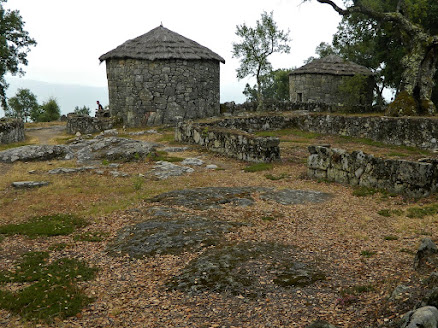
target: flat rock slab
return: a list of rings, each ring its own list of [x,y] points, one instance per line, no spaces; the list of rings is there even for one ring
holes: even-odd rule
[[[88,140],[78,139],[67,145],[58,145],[24,146],[11,149],[0,152],[0,162],[11,163],[18,161],[43,161],[57,159],[61,159],[70,160],[76,158],[79,162],[83,162],[106,159],[111,160],[131,161],[140,159],[145,157],[154,150],[157,144],[148,142],[115,137],[111,137],[105,138],[101,136]]]
[[[57,159],[71,159],[73,154],[71,149],[67,146],[61,145],[42,145],[38,146],[34,145],[24,146],[5,150],[0,152],[0,162],[9,163],[13,163],[17,161],[43,161]]]
[[[154,150],[157,144],[149,142],[116,137],[109,137],[107,138],[101,137],[94,138],[96,139],[76,141],[69,145],[75,153],[75,156],[79,162],[83,162],[106,159],[109,160],[115,160],[128,161],[137,160],[145,157]]]
[[[264,193],[260,195],[260,198],[264,200],[272,200],[283,205],[291,205],[309,203],[318,203],[326,201],[332,198],[333,195],[326,193],[315,191],[309,191],[286,189],[276,191],[269,191]]]
[[[205,247],[218,244],[224,234],[241,225],[237,223],[213,220],[209,218],[192,215],[173,210],[161,209],[149,220],[122,229],[108,248],[109,253],[113,255],[126,254],[135,258],[140,258],[146,256],[152,256],[156,254],[178,254],[187,251],[198,251]],[[167,213],[171,213],[171,217],[167,216]]]
[[[166,179],[173,176],[180,176],[187,173],[191,173],[194,172],[194,169],[189,167],[174,164],[170,162],[164,161],[158,161],[154,167],[154,170],[153,174],[159,179]]]
[[[162,203],[168,205],[173,205],[184,206],[189,208],[202,210],[212,208],[219,208],[224,204],[232,204],[236,206],[250,206],[254,204],[254,199],[252,195],[257,192],[260,193],[260,198],[264,200],[271,200],[284,205],[288,205],[308,203],[317,203],[325,201],[333,197],[329,194],[313,191],[306,191],[285,189],[277,191],[272,188],[260,187],[207,187],[205,188],[197,188],[193,189],[177,190],[161,194],[150,199],[148,201]]]
[[[94,170],[98,168],[95,166],[84,166],[86,167],[72,168],[59,168],[53,169],[48,171],[48,174],[69,174],[81,172]]]
[[[319,280],[325,280],[325,275],[311,265],[293,261],[293,257],[296,252],[294,247],[271,243],[242,242],[242,243],[225,244],[208,249],[197,258],[193,260],[184,268],[180,274],[169,279],[166,284],[169,290],[177,290],[193,294],[208,292],[221,293],[229,293],[253,298],[262,297],[269,293],[278,292],[278,288],[291,288],[307,286]]]
[[[177,190],[161,194],[150,199],[148,201],[163,203],[166,205],[172,205],[183,206],[194,209],[199,209],[220,208],[221,205],[230,203],[237,206],[249,206],[254,204],[254,200],[251,195],[253,193],[257,191],[264,191],[268,188],[246,187],[208,187],[204,188]]]
[[[18,182],[12,182],[12,186],[15,188],[19,189],[23,189],[36,188],[46,186],[50,184],[50,182],[44,181],[20,181]]]

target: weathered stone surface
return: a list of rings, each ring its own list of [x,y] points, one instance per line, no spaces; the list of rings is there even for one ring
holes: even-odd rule
[[[290,285],[279,284],[275,281],[282,280],[283,276],[288,274],[291,260],[294,252],[293,248],[282,245],[270,243],[257,243],[246,242],[242,243],[226,244],[207,249],[203,254],[189,263],[178,276],[171,278],[167,283],[168,288],[172,290],[179,290],[193,294],[202,293],[207,291],[217,293],[229,293],[254,298],[261,297],[270,292],[278,293],[278,288],[290,288]],[[292,265],[300,268],[310,271],[315,270],[309,265],[297,262]]]
[[[50,184],[50,182],[44,181],[20,181],[18,182],[14,182],[13,181],[12,186],[18,189],[39,188],[40,187],[46,186]]]
[[[246,187],[208,187],[206,188],[197,188],[193,189],[177,190],[164,193],[150,199],[148,201],[164,203],[167,205],[173,205],[184,206],[190,208],[197,209],[220,208],[221,205],[230,203],[237,206],[242,205],[247,206],[253,204],[254,200],[251,195],[254,191],[263,191],[267,190],[266,188]]]
[[[268,191],[261,194],[260,198],[264,200],[272,200],[283,205],[303,204],[308,202],[311,203],[317,203],[326,201],[333,197],[331,195],[326,193],[314,191],[293,190],[289,189],[285,189],[277,191]]]
[[[348,154],[345,150],[320,146],[311,146],[309,149],[310,155],[307,162],[308,172],[309,176],[315,178],[324,178],[328,180],[355,186],[361,186],[378,189],[384,189],[390,192],[398,193],[413,197],[422,197],[427,196],[436,191],[438,183],[438,168],[437,164],[422,162],[413,162],[402,160],[396,160],[377,158],[359,151],[354,151]]]
[[[72,154],[72,150],[69,146],[57,145],[43,145],[39,146],[29,145],[10,149],[0,152],[0,162],[11,163],[18,161],[42,161],[56,159],[67,159],[71,158]]]
[[[428,258],[437,254],[438,253],[438,249],[434,242],[429,238],[424,238],[421,242],[414,259],[414,268],[416,269],[420,269],[425,263],[428,259]]]
[[[24,125],[23,121],[19,119],[1,118],[0,121],[0,144],[6,144],[24,141],[25,140]]]
[[[158,161],[154,167],[154,171],[153,174],[160,179],[166,179],[172,176],[180,176],[187,173],[191,173],[195,171],[194,170],[193,168],[177,165],[170,162],[164,161]]]
[[[48,174],[68,174],[81,172],[93,170],[97,169],[97,167],[93,166],[84,166],[86,167],[70,168],[59,168],[53,169],[48,171]]]
[[[76,141],[69,145],[71,149],[75,152],[75,155],[79,162],[83,162],[102,159],[127,161],[136,160],[146,157],[149,153],[153,151],[157,145],[154,143],[123,138],[114,137],[102,138],[97,137],[96,139]]]
[[[250,162],[271,162],[280,158],[279,139],[271,137],[257,137],[241,131],[233,130],[220,129],[212,127],[190,123],[187,124],[179,123],[176,129],[175,136],[175,140],[185,142],[201,145],[211,151],[220,153],[227,156]]]
[[[335,328],[337,327],[333,325],[326,321],[322,320],[323,321],[319,320],[306,327],[307,328]]]
[[[175,210],[170,210],[162,208],[154,213],[154,218],[122,229],[108,248],[109,252],[114,255],[121,254],[129,254],[131,257],[140,258],[144,256],[152,256],[156,254],[177,254],[188,251],[198,251],[203,248],[218,244],[224,234],[241,225],[231,222],[213,220],[205,217],[196,216]]]
[[[331,195],[319,192],[294,190],[285,189],[285,190],[276,191],[271,188],[259,187],[207,187],[205,188],[197,188],[193,189],[177,190],[169,192],[156,196],[148,201],[181,206],[197,209],[219,208],[224,204],[232,204],[236,206],[251,206],[254,202],[253,193],[260,193],[260,198],[266,200],[272,200],[283,205],[300,204],[308,202],[321,202],[329,199]]]
[[[186,158],[180,163],[183,165],[196,166],[200,166],[204,164],[204,161],[200,160],[202,159],[194,158]]]
[[[422,307],[414,311],[409,312],[403,317],[402,324],[401,328],[416,328],[420,327],[425,328],[436,328],[438,325],[438,311],[436,307],[426,306],[427,307]]]
[[[68,134],[77,134],[78,132],[81,134],[90,134],[107,130],[112,129],[114,123],[114,119],[110,118],[103,117],[99,118],[95,117],[91,117],[86,115],[82,116],[83,115],[75,115],[69,114],[67,119],[66,130]]]

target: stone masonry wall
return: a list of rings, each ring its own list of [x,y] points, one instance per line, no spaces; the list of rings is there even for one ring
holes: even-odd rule
[[[370,139],[387,144],[409,146],[431,150],[438,149],[438,119],[434,118],[421,117],[407,117],[399,118],[376,116],[353,116],[312,113],[313,114],[277,115],[269,115],[227,118],[214,123],[216,125],[224,128],[239,129],[249,132],[253,131],[268,130],[274,130],[290,128],[296,128],[307,131],[325,134],[349,136]]]
[[[66,129],[68,134],[76,134],[78,131],[82,134],[91,134],[114,128],[113,127],[113,119],[109,118],[99,118],[87,116],[77,115],[68,115],[67,120]]]
[[[175,140],[182,142],[186,142],[200,145],[211,151],[220,153],[225,155],[231,157],[250,162],[270,162],[280,158],[279,139],[270,137],[257,137],[241,131],[227,129],[223,129],[206,125],[187,123],[178,123],[175,133]]]
[[[290,100],[295,102],[312,103],[341,104],[346,104],[349,102],[348,97],[346,94],[340,91],[339,86],[347,79],[352,78],[348,76],[342,76],[323,74],[298,74],[289,76]],[[367,90],[363,95],[363,104],[371,104],[373,95],[373,87],[371,84],[365,89]]]
[[[361,151],[354,151],[348,154],[345,150],[319,146],[311,146],[309,149],[310,155],[308,159],[308,174],[310,177],[352,185],[387,190],[391,192],[403,194],[412,197],[424,197],[436,192],[438,184],[438,161],[422,162],[414,162],[402,160],[387,159],[377,158],[371,155],[366,154]]]
[[[158,125],[165,123],[175,123],[178,116],[184,119],[192,119],[216,116],[220,114],[219,73],[219,62],[212,60],[161,60],[153,61],[129,59],[125,60],[119,59],[106,60],[109,91],[109,96],[111,115],[121,117],[126,126]]]
[[[16,119],[10,119],[2,118],[0,121],[0,144],[6,144],[11,143],[20,142],[25,140],[24,128],[24,124],[22,120]]]

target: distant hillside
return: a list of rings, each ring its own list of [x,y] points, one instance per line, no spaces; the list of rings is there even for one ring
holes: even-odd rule
[[[96,108],[96,100],[99,100],[104,106],[109,103],[108,96],[108,89],[105,87],[95,87],[91,86],[62,84],[50,83],[22,78],[8,77],[7,81],[10,85],[7,91],[7,98],[14,96],[19,88],[23,88],[28,89],[37,96],[38,103],[41,104],[49,98],[55,97],[61,109],[61,114],[66,114],[72,112],[76,106],[82,107],[86,106],[90,108],[93,115]],[[4,112],[0,108],[0,117],[4,116]]]

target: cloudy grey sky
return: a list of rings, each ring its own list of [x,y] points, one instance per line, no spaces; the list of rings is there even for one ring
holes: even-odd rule
[[[226,64],[221,66],[221,101],[245,101],[242,92],[247,82],[254,83],[253,79],[237,81],[236,72],[239,62],[231,56],[232,43],[239,40],[235,35],[236,25],[244,23],[254,26],[263,11],[273,11],[275,20],[281,29],[290,30],[291,44],[291,54],[271,56],[274,68],[288,68],[302,65],[304,60],[313,55],[316,47],[321,41],[330,42],[340,20],[339,16],[330,7],[320,4],[315,1],[302,4],[302,0],[225,0],[214,2],[202,0],[160,0],[156,1],[140,0],[79,0],[71,1],[49,0],[9,0],[4,7],[19,10],[25,22],[25,28],[38,43],[28,55],[29,64],[25,69],[25,79],[29,79],[53,83],[74,84],[103,87],[107,85],[105,69],[105,63],[100,64],[98,60],[99,56],[128,40],[143,34],[163,23],[164,26],[211,49],[225,58]]]

